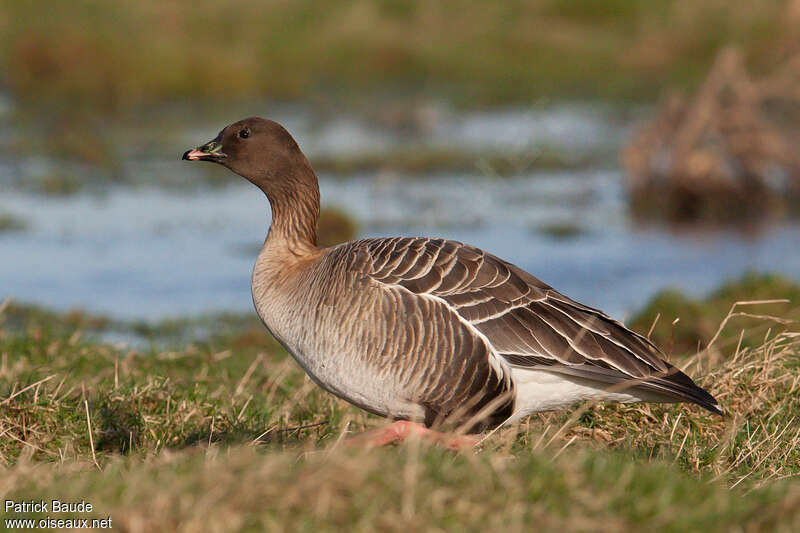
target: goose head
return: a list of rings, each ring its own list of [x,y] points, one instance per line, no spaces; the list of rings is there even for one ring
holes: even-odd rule
[[[222,165],[253,183],[268,194],[273,191],[291,185],[299,174],[307,174],[311,167],[295,141],[285,128],[276,122],[258,117],[249,117],[231,124],[220,131],[214,139],[196,148],[185,152],[182,159],[192,161],[208,161]]]

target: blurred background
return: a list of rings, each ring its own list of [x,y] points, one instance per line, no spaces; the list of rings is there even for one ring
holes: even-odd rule
[[[649,308],[654,312],[747,286],[746,296],[790,295],[800,277],[800,163],[800,1],[573,0],[467,1],[174,1],[0,0],[0,300],[9,297],[30,309],[79,310],[95,316],[148,323],[229,312],[251,314],[250,271],[270,221],[267,201],[250,185],[219,166],[181,163],[181,152],[210,140],[223,126],[245,116],[260,115],[280,121],[293,134],[319,174],[323,200],[322,238],[328,244],[363,236],[430,235],[467,241],[521,266],[568,295],[623,319]]]

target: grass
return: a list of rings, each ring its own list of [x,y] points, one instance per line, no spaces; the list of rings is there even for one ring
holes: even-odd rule
[[[60,172],[56,172],[43,175],[37,180],[29,185],[35,192],[48,196],[55,197],[64,197],[79,193],[84,189],[84,180],[78,176]]]
[[[358,236],[359,230],[356,221],[346,212],[338,208],[331,207],[321,208],[320,217],[318,223],[318,233],[317,237],[319,246],[331,246],[352,240]]]
[[[0,212],[0,234],[4,233],[19,232],[27,230],[29,226],[25,220],[18,216],[10,213]]]
[[[651,531],[654,526],[660,531],[791,531],[800,524],[796,507],[798,496],[795,484],[783,483],[744,494],[741,490],[730,491],[716,482],[699,482],[664,463],[636,464],[617,454],[600,454],[587,451],[565,454],[553,461],[546,453],[533,452],[511,460],[498,452],[456,457],[434,449],[409,446],[394,450],[378,450],[365,454],[338,452],[308,456],[297,461],[297,454],[263,454],[252,448],[238,448],[224,452],[168,453],[138,461],[118,457],[100,472],[68,467],[46,470],[26,464],[0,483],[15,490],[14,497],[91,499],[99,517],[111,516],[115,527],[133,531],[235,531],[239,530],[364,531],[452,530],[457,531],[529,531],[532,526],[550,531]],[[37,482],[18,483],[23,475]]]
[[[569,153],[565,150],[551,147],[534,147],[516,152],[479,153],[457,149],[445,149],[417,147],[382,152],[358,154],[350,156],[318,155],[313,158],[312,163],[316,171],[340,175],[350,175],[363,172],[392,171],[413,174],[431,174],[456,171],[465,172],[476,172],[493,177],[513,176],[534,170],[565,170],[607,165],[614,157],[613,153],[602,152],[581,154]]]
[[[719,343],[729,350],[739,344],[752,347],[762,344],[767,330],[772,333],[789,330],[797,330],[800,323],[800,284],[780,275],[750,273],[739,279],[727,282],[702,300],[689,298],[677,290],[665,290],[656,295],[628,324],[635,329],[644,332],[652,331],[650,337],[668,353],[690,353],[706,347],[717,331],[722,320],[733,310],[730,326],[722,330]],[[733,306],[738,302],[759,302],[767,300],[787,300],[768,304]]]
[[[586,229],[582,227],[580,223],[573,221],[558,221],[540,226],[537,230],[538,232],[555,240],[566,240],[578,238],[586,233]]]
[[[785,0],[746,1],[733,6],[721,0],[700,3],[668,0],[574,2],[570,0],[526,0],[491,3],[448,0],[440,2],[367,0],[324,2],[235,2],[226,10],[209,0],[196,0],[190,9],[181,3],[150,0],[111,2],[54,0],[48,3],[0,1],[0,60],[4,83],[20,106],[41,111],[114,111],[146,104],[194,99],[207,107],[239,99],[357,100],[377,93],[393,99],[398,93],[445,94],[467,106],[581,97],[653,99],[663,86],[693,86],[703,77],[718,48],[731,41],[743,45],[754,68],[768,69],[796,31]]]
[[[135,349],[96,341],[82,332],[103,324],[86,315],[20,311],[6,305],[0,317],[0,498],[86,500],[94,505],[93,518],[112,517],[115,528],[134,531],[317,530],[529,530],[532,524],[547,530],[582,531],[730,531],[796,531],[800,524],[800,435],[796,418],[800,408],[800,338],[796,332],[766,333],[772,322],[762,320],[749,326],[763,341],[753,345],[719,345],[719,349],[680,353],[674,361],[715,394],[730,415],[724,419],[685,405],[587,405],[568,412],[542,414],[488,436],[475,452],[454,454],[413,441],[401,446],[375,450],[351,449],[340,444],[341,437],[384,423],[318,389],[255,321],[231,322],[205,339],[170,349]],[[734,322],[724,324],[734,339],[739,336]],[[45,515],[26,514],[21,518],[40,518]]]

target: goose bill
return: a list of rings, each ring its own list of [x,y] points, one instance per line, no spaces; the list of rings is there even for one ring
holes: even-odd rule
[[[197,148],[186,151],[183,155],[182,160],[219,162],[227,157],[222,151],[222,145],[220,135],[217,138]]]

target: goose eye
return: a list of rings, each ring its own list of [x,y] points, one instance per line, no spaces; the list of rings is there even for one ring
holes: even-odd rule
[[[245,139],[249,137],[251,133],[249,128],[245,128],[241,130],[240,130],[238,134],[239,138]]]

